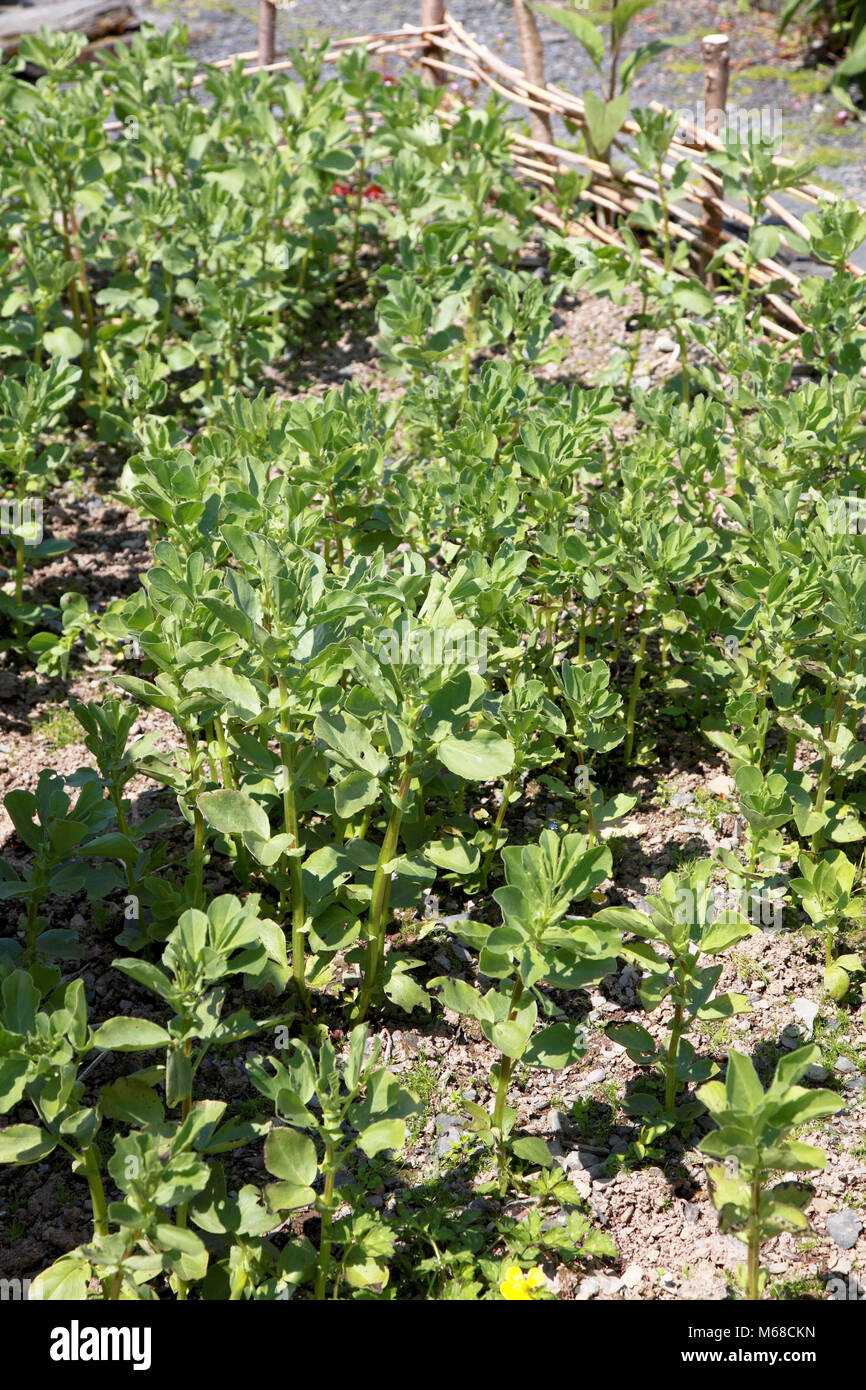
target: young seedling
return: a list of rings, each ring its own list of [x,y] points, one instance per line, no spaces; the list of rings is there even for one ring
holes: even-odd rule
[[[606,663],[598,659],[583,668],[565,659],[558,670],[554,671],[554,679],[561,692],[570,713],[570,743],[577,759],[578,771],[575,784],[582,798],[587,820],[590,846],[596,845],[599,830],[624,816],[636,803],[637,797],[616,796],[608,800],[591,786],[592,759],[617,747],[627,735],[622,715],[622,699],[610,690],[610,672]]]
[[[806,854],[801,854],[798,861],[801,877],[790,880],[790,887],[800,898],[802,906],[812,922],[814,930],[823,937],[825,953],[824,988],[837,1001],[844,998],[850,987],[850,972],[862,969],[862,958],[857,952],[836,956],[836,942],[845,922],[862,922],[866,907],[866,896],[856,894],[854,888],[858,869],[840,849],[817,860]]]
[[[441,987],[441,1001],[448,1007],[479,1022],[483,1035],[499,1049],[500,1057],[490,1078],[496,1092],[490,1113],[467,1101],[475,1132],[499,1151],[500,1183],[506,1182],[506,1141],[517,1115],[507,1104],[509,1082],[517,1063],[554,1070],[573,1064],[585,1052],[584,1030],[569,1022],[557,1022],[535,1032],[539,1003],[546,1014],[554,1011],[537,986],[541,983],[556,989],[580,989],[614,970],[620,935],[615,926],[592,919],[566,917],[571,902],[583,902],[611,871],[610,849],[590,846],[583,835],[558,835],[546,829],[537,844],[502,850],[506,884],[492,894],[504,916],[500,928],[462,921],[453,929],[460,938],[479,950],[479,973],[499,983],[484,994],[462,980],[440,977],[430,983]]]
[[[838,1112],[845,1103],[831,1091],[808,1089],[796,1084],[819,1058],[819,1048],[812,1046],[796,1050],[779,1060],[770,1086],[765,1092],[750,1059],[731,1050],[725,1082],[711,1081],[699,1089],[698,1096],[718,1126],[699,1143],[700,1151],[718,1162],[707,1168],[711,1196],[719,1215],[721,1232],[733,1234],[747,1246],[747,1263],[738,1267],[737,1280],[747,1300],[758,1300],[766,1285],[767,1273],[760,1265],[761,1248],[769,1240],[785,1231],[800,1232],[809,1228],[804,1209],[813,1195],[808,1187],[786,1180],[767,1190],[764,1184],[771,1173],[801,1173],[824,1169],[826,1158],[824,1151],[789,1137],[794,1129]]]
[[[295,1252],[298,1279],[312,1280],[315,1299],[336,1298],[343,1281],[353,1290],[388,1282],[387,1258],[394,1244],[392,1233],[374,1213],[362,1213],[335,1221],[337,1175],[357,1149],[369,1159],[384,1151],[400,1149],[405,1141],[407,1119],[422,1107],[415,1096],[400,1085],[395,1074],[377,1065],[382,1045],[377,1038],[368,1051],[366,1026],[360,1024],[351,1031],[346,1058],[339,1058],[324,1028],[319,1034],[317,1056],[304,1041],[294,1041],[285,1060],[251,1061],[247,1071],[254,1086],[273,1103],[279,1126],[272,1128],[265,1142],[265,1167],[277,1180],[265,1189],[270,1210],[280,1213],[314,1205],[321,1215],[322,1227],[318,1253],[304,1240]],[[333,1270],[332,1245],[344,1247],[337,1271]],[[319,1174],[323,1182],[318,1197],[313,1189]]]
[[[685,1084],[707,1079],[715,1069],[711,1060],[699,1057],[684,1035],[698,1022],[726,1019],[749,1010],[746,996],[732,993],[712,996],[723,966],[703,963],[702,957],[718,955],[753,932],[752,924],[735,911],[717,911],[709,881],[716,865],[705,859],[686,872],[665,875],[659,893],[648,898],[650,915],[620,907],[603,908],[593,920],[641,938],[636,942],[624,941],[621,952],[648,973],[638,993],[645,1010],[655,1011],[669,998],[674,1009],[667,1041],[660,1046],[646,1029],[634,1023],[608,1028],[608,1036],[626,1048],[631,1061],[657,1069],[665,1080],[663,1105],[650,1095],[634,1098],[658,1135],[674,1124],[678,1090]]]

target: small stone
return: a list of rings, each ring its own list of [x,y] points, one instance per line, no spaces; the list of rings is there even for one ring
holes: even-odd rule
[[[473,1088],[469,1087],[463,1090],[462,1095],[463,1099],[471,1103],[477,1102],[478,1094]]]
[[[834,1069],[838,1075],[849,1075],[857,1071],[856,1065],[848,1056],[840,1056],[834,1064]]]
[[[549,1133],[560,1134],[565,1132],[569,1126],[569,1117],[559,1110],[551,1109],[548,1113],[547,1120]]]
[[[713,795],[724,797],[730,797],[734,790],[734,783],[732,778],[725,774],[718,774],[706,782],[706,789]]]
[[[856,1213],[849,1209],[829,1215],[825,1219],[826,1229],[831,1238],[839,1249],[844,1251],[852,1248],[856,1243],[863,1227]]]
[[[592,1175],[602,1172],[599,1156],[587,1150],[579,1148],[569,1153],[565,1158],[564,1163],[565,1171],[569,1173],[579,1170]]]
[[[826,1068],[819,1064],[815,1063],[810,1065],[807,1069],[804,1075],[807,1080],[819,1083],[823,1083],[829,1078],[830,1074]]]
[[[700,1214],[700,1208],[698,1204],[685,1202],[683,1208],[683,1213],[685,1221],[689,1223],[695,1223],[699,1220]]]
[[[798,998],[793,1001],[792,1008],[794,1014],[805,1024],[805,1039],[810,1039],[813,1033],[814,1023],[820,1012],[820,1006],[813,1001],[805,998]]]
[[[586,1078],[587,1083],[593,1085],[603,1083],[606,1079],[607,1074],[604,1068],[599,1067],[591,1071]]]
[[[663,333],[657,336],[655,340],[655,348],[660,352],[665,352],[670,353],[676,351],[676,345],[671,337]]]
[[[443,1134],[437,1139],[434,1150],[435,1154],[438,1158],[442,1158],[448,1155],[452,1149],[456,1147],[460,1142],[463,1136],[463,1131],[455,1128],[450,1130]]]
[[[677,792],[671,797],[670,804],[672,808],[679,809],[693,804],[695,799],[691,792]]]
[[[446,1133],[451,1130],[456,1129],[462,1129],[467,1127],[469,1123],[468,1119],[451,1114],[442,1113],[435,1116],[434,1121],[437,1130]]]
[[[801,1044],[802,1040],[801,1034],[794,1024],[789,1024],[784,1028],[780,1037],[780,1043],[781,1047],[789,1051],[795,1049]]]
[[[576,1301],[585,1301],[597,1295],[600,1289],[600,1284],[598,1279],[593,1277],[587,1277],[581,1280],[576,1297]]]
[[[644,1277],[644,1272],[642,1268],[633,1264],[627,1268],[622,1275],[621,1282],[623,1286],[632,1289],[638,1288],[643,1281]]]

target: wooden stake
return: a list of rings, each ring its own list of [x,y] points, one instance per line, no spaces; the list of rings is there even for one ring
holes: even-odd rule
[[[421,0],[421,28],[426,29],[442,25],[444,21],[445,0]],[[444,81],[444,74],[440,69],[432,68],[425,63],[425,58],[433,55],[436,51],[436,45],[434,41],[424,48],[421,60],[422,68],[425,74],[434,85],[441,86]]]
[[[717,140],[721,138],[725,124],[729,68],[729,40],[727,34],[706,35],[702,40],[702,54],[704,66],[704,126],[708,133]],[[698,258],[699,273],[706,277],[706,267],[719,240],[722,224],[722,213],[715,190],[708,185],[708,196],[705,202],[705,213],[700,233],[709,250],[701,252]]]
[[[275,24],[276,10],[273,0],[259,0],[258,23],[258,61],[260,65],[267,65],[273,63],[275,52]]]
[[[534,15],[522,0],[512,0],[517,28],[519,47],[523,69],[526,77],[535,87],[543,89],[545,85],[543,54],[543,50]],[[541,141],[552,142],[552,134],[549,113],[530,109],[530,127],[534,138]]]

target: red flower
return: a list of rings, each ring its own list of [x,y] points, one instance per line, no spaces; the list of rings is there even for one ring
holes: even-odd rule
[[[348,197],[354,192],[350,185],[338,182],[333,185],[332,192],[333,195],[339,197]]]
[[[383,189],[377,184],[368,184],[364,190],[364,197],[373,200],[380,201],[384,199],[386,195]]]

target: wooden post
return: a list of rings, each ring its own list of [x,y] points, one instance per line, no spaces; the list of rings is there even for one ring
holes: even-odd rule
[[[275,25],[276,9],[273,0],[259,0],[258,23],[258,61],[260,65],[266,65],[274,62],[275,50]]]
[[[515,16],[522,67],[525,77],[534,85],[540,88],[545,88],[543,51],[540,37],[533,12],[524,4],[524,0],[513,0],[513,7]],[[530,109],[530,129],[533,138],[541,142],[552,143],[552,133],[549,114]]]
[[[442,24],[444,20],[445,0],[421,0],[421,27],[433,26]],[[421,63],[427,77],[435,85],[442,85],[444,81],[444,74],[439,69],[424,67],[424,59],[422,54]],[[433,54],[436,50],[436,43],[431,43],[425,48],[424,53]]]
[[[702,55],[704,66],[704,128],[712,135],[719,136],[723,133],[726,111],[729,68],[729,40],[726,34],[706,35],[702,40]],[[704,205],[705,210],[701,228],[701,235],[711,249],[700,251],[699,266],[701,273],[705,274],[706,266],[718,244],[722,225],[722,213],[712,188],[707,185],[707,195]]]

